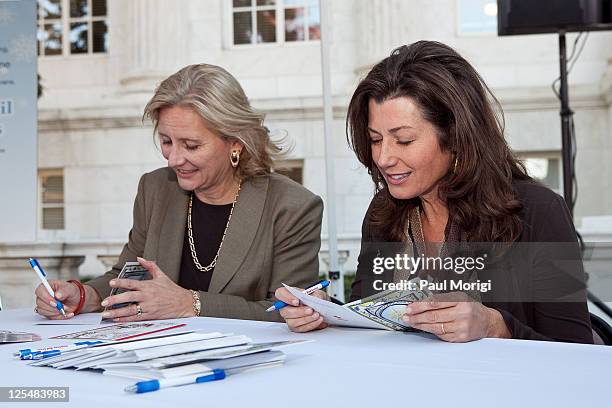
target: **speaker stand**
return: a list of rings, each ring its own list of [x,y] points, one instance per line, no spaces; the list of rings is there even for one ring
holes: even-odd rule
[[[573,181],[574,175],[572,151],[573,153],[572,138],[572,125],[571,127],[573,112],[569,106],[568,81],[566,46],[566,36],[564,31],[559,31],[559,49],[560,71],[560,95],[561,107],[560,111],[561,121],[562,143],[563,188],[564,199],[572,217],[574,208],[573,201]]]

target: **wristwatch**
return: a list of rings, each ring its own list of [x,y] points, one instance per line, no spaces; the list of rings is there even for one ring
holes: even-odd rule
[[[195,314],[195,316],[199,316],[200,314],[201,308],[201,304],[199,295],[198,291],[190,290],[192,294],[193,300],[193,310]]]

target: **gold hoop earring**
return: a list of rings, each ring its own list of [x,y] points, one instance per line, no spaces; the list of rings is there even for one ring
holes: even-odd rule
[[[240,159],[240,152],[236,150],[235,150],[231,152],[230,161],[231,165],[235,168],[238,166]]]
[[[453,174],[456,174],[458,162],[458,159],[456,155],[454,163]]]

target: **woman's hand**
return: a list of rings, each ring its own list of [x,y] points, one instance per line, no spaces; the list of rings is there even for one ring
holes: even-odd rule
[[[511,338],[511,335],[501,315],[497,310],[489,308],[469,298],[466,294],[458,292],[434,296],[427,300],[412,303],[406,308],[406,312],[403,316],[403,320],[414,328],[438,335],[440,339],[451,342],[466,342],[488,337]]]
[[[108,297],[102,302],[102,306],[107,307],[126,302],[137,302],[135,304],[117,309],[106,309],[101,316],[106,319],[111,319],[116,322],[127,322],[188,317],[194,316],[192,295],[190,291],[181,287],[169,279],[153,261],[148,261],[142,258],[137,258],[139,263],[151,273],[152,279],[141,281],[126,279],[114,279],[110,281],[110,286],[120,288],[128,289],[128,291],[120,294]],[[141,314],[137,314],[140,306]]]
[[[56,320],[74,317],[74,311],[78,305],[80,300],[80,292],[78,287],[74,284],[69,282],[57,280],[50,280],[49,284],[53,290],[57,299],[61,301],[64,306],[64,311],[67,313],[65,318],[56,307],[56,303],[55,298],[51,297],[43,285],[39,284],[35,291],[36,299],[36,303],[35,312],[49,319]]]
[[[300,305],[299,300],[288,292],[289,291],[283,287],[276,289],[275,295],[277,299],[284,302],[288,305],[279,310],[281,316],[284,318],[290,330],[296,332],[306,332],[325,328],[327,325],[319,314],[309,307],[304,305]],[[326,300],[329,300],[328,294],[323,291],[319,290],[310,295]]]
[[[78,286],[70,282],[51,280],[49,284],[55,293],[55,297],[63,303],[66,314],[65,320],[74,317],[74,311],[79,304],[81,296]],[[55,301],[41,283],[36,289],[36,308],[33,310],[40,315],[52,320],[64,319],[64,317],[55,306]],[[85,302],[82,309],[79,313],[85,313],[94,312],[100,310],[100,296],[91,286],[83,285],[85,289]]]
[[[40,315],[52,320],[69,319],[74,316],[74,311],[79,304],[81,297],[78,286],[73,283],[56,280],[50,280],[49,285],[55,294],[55,298],[64,304],[64,312],[66,312],[66,317],[57,309],[55,299],[54,300],[41,283],[34,292],[36,295],[36,306],[33,310]]]

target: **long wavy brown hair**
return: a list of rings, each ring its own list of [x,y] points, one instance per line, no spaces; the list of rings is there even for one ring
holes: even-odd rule
[[[347,138],[358,159],[368,170],[375,185],[376,193],[369,212],[369,221],[384,239],[396,241],[404,240],[408,209],[419,204],[418,197],[408,200],[399,200],[392,197],[381,174],[373,161],[368,128],[368,104],[371,99],[378,103],[400,97],[408,97],[418,106],[423,117],[436,128],[440,148],[444,151],[451,151],[458,165],[451,164],[449,171],[439,182],[439,195],[448,207],[449,217],[466,235],[468,242],[512,242],[518,239],[522,231],[521,205],[513,184],[516,180],[531,180],[522,163],[515,158],[504,138],[504,121],[501,106],[481,77],[468,62],[449,46],[433,41],[420,41],[409,45],[401,46],[376,65],[358,85],[349,104],[346,124]]]

